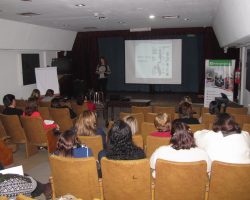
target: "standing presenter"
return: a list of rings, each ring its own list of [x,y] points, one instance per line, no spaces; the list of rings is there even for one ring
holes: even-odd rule
[[[105,96],[106,95],[107,79],[108,77],[111,73],[110,67],[109,67],[105,58],[104,57],[100,57],[99,60],[99,62],[96,69],[96,74],[98,74],[98,89],[103,92],[104,92]]]

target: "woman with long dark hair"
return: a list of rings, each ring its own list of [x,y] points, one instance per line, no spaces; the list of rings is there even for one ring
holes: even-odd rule
[[[192,162],[204,160],[207,162],[207,171],[209,172],[211,167],[211,163],[209,158],[207,154],[204,150],[198,148],[195,143],[192,133],[188,125],[182,122],[177,122],[173,124],[172,129],[172,137],[170,141],[170,145],[163,146],[157,149],[152,155],[150,159],[150,165],[152,169],[155,169],[155,167],[157,159],[161,159],[170,161],[181,162]],[[153,176],[155,176],[155,173],[153,173]]]
[[[194,136],[197,146],[205,150],[208,154],[212,161],[215,160],[232,163],[250,163],[250,138],[249,133],[241,130],[240,126],[236,123],[234,119],[230,114],[226,113],[219,113],[216,117],[215,121],[214,121],[212,130],[205,130],[194,132]]]

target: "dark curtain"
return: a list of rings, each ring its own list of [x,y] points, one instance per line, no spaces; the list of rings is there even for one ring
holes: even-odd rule
[[[236,59],[236,66],[238,66],[239,60],[239,49],[229,49],[227,54],[224,53],[223,49],[220,48],[217,40],[213,30],[210,26],[206,28],[182,28],[160,29],[154,29],[149,32],[129,32],[128,30],[124,31],[114,31],[80,32],[77,35],[72,51],[72,55],[74,71],[75,77],[82,79],[87,83],[88,88],[96,87],[96,78],[95,71],[98,60],[99,53],[98,44],[98,38],[109,37],[121,37],[125,40],[126,39],[164,39],[170,35],[175,36],[193,34],[201,34],[204,39],[204,43],[201,47],[201,51],[203,51],[204,58],[203,59],[203,64],[199,69],[200,76],[199,77],[199,92],[203,94],[204,86],[205,64],[205,59]]]

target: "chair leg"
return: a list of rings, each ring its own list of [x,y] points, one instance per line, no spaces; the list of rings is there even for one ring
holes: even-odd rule
[[[100,189],[101,198],[99,199],[104,200],[103,188],[102,179],[99,179],[99,183]]]
[[[49,180],[51,184],[52,192],[52,200],[55,200],[56,198],[54,185],[53,181],[53,177],[49,177]]]
[[[28,143],[25,144],[26,150],[26,157],[28,158],[33,155],[37,153],[38,151],[37,146],[32,145]]]

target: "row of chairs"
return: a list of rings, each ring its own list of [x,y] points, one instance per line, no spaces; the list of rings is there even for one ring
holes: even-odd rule
[[[124,161],[110,160],[103,158],[101,162],[102,170],[102,179],[98,179],[95,158],[85,158],[81,159],[67,158],[55,156],[50,156],[50,162],[52,174],[51,180],[53,195],[53,199],[69,193],[79,198],[90,200],[96,198],[108,200],[112,200],[117,199],[121,200],[134,199],[147,200],[151,199],[160,200],[181,200],[185,199],[189,200],[199,200],[203,199],[214,200],[224,199],[231,200],[249,200],[250,176],[250,164],[232,164],[213,161],[210,179],[208,179],[206,161],[190,162],[184,163],[161,160],[157,160],[156,169],[156,179],[152,181],[150,169],[149,160],[145,159],[140,160]]]

